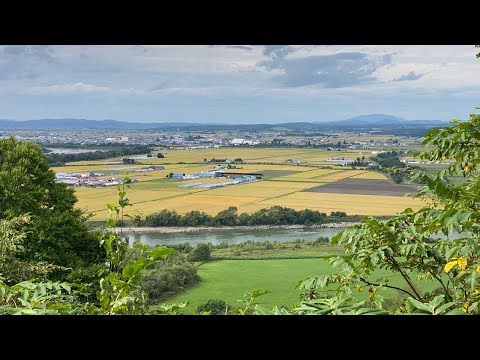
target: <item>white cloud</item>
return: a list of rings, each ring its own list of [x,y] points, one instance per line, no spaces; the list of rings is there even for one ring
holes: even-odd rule
[[[466,111],[480,89],[480,61],[474,57],[477,51],[474,46],[452,45],[344,45],[324,46],[302,45],[283,46],[241,45],[214,46],[204,45],[55,45],[51,46],[0,47],[0,115],[18,113],[18,117],[28,109],[29,115],[49,110],[48,114],[72,112],[71,117],[80,112],[87,117],[85,104],[93,103],[88,107],[96,119],[99,112],[104,117],[115,118],[117,109],[122,109],[120,114],[141,114],[146,107],[151,112],[142,119],[154,118],[153,114],[169,107],[173,121],[177,113],[185,112],[190,105],[193,116],[204,116],[206,122],[210,114],[205,109],[218,109],[218,118],[230,118],[231,114],[241,111],[249,118],[259,117],[254,108],[266,114],[271,106],[282,115],[282,109],[293,114],[297,111],[299,120],[306,108],[315,109],[324,119],[331,112],[333,118],[343,118],[341,114],[361,111],[361,102],[376,109],[382,103],[395,114],[395,103],[403,104],[396,113],[417,112],[427,118],[438,118],[450,105],[452,114],[467,103]],[[259,66],[273,60],[283,66]],[[56,96],[63,96],[64,109],[60,111],[60,106]],[[357,59],[344,59],[345,54],[357,54]],[[434,99],[443,103],[441,110],[435,106]],[[422,106],[422,99],[430,102]],[[413,96],[417,105],[412,104]],[[462,96],[468,97],[468,103]]]
[[[25,93],[37,95],[69,94],[78,93],[102,93],[107,92],[111,90],[109,87],[92,85],[93,84],[85,84],[81,82],[71,84],[62,84],[43,86],[36,86],[26,89],[25,88]]]

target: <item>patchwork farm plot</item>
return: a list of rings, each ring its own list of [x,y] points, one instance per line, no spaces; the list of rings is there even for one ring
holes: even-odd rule
[[[414,185],[398,184],[393,185],[391,181],[379,179],[369,179],[351,177],[320,186],[307,189],[305,191],[309,192],[332,193],[354,194],[375,195],[402,196],[409,193],[416,194],[419,190],[417,186]]]
[[[339,155],[349,158],[356,158],[361,153],[352,151],[337,152],[307,149],[276,149],[220,148],[218,149],[170,150],[162,152],[167,158],[159,159],[155,157],[143,160],[138,164],[110,164],[116,159],[71,163],[66,166],[54,168],[55,172],[100,172],[108,176],[122,177],[126,176],[137,181],[127,191],[127,195],[134,207],[128,207],[128,214],[139,212],[145,216],[166,209],[175,210],[181,214],[195,209],[212,215],[231,206],[236,206],[239,212],[250,212],[277,205],[293,208],[297,210],[308,208],[328,213],[332,211],[343,211],[348,214],[371,215],[392,215],[408,207],[417,209],[426,204],[419,199],[413,198],[417,188],[411,186],[394,184],[381,173],[364,170],[353,170],[347,166],[337,166],[325,160]],[[213,158],[219,159],[230,158],[242,158],[243,162],[234,165],[238,168],[227,170],[232,173],[260,173],[264,175],[261,180],[218,188],[180,188],[179,185],[196,183],[209,184],[217,182],[224,182],[226,178],[206,178],[191,180],[179,180],[166,177],[171,173],[189,174],[214,170],[215,165],[208,161]],[[107,215],[106,204],[117,201],[117,191],[116,187],[88,188],[75,187],[78,200],[77,206],[92,214],[92,220],[103,220]],[[144,172],[135,171],[147,165],[165,165],[163,170]],[[287,163],[288,158],[300,160],[300,165]],[[412,196],[403,196],[410,192]]]

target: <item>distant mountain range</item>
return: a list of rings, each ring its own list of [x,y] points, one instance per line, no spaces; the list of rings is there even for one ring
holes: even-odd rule
[[[445,126],[448,122],[437,120],[408,120],[390,115],[380,114],[373,114],[369,115],[363,115],[343,120],[329,121],[298,122],[274,124],[208,124],[180,122],[152,123],[144,123],[128,122],[113,120],[98,120],[76,119],[69,118],[65,119],[45,119],[18,121],[12,120],[0,120],[0,130],[28,129],[33,130],[78,130],[82,129],[111,130],[174,130],[194,131],[237,130],[250,131],[275,130],[279,129],[290,130],[309,130],[313,131],[317,130],[322,131],[347,128],[354,129],[377,128],[381,129],[392,128],[410,128],[414,127],[427,128],[431,128]]]
[[[30,129],[34,130],[49,129],[55,130],[64,129],[103,129],[107,130],[114,129],[136,129],[138,130],[162,127],[172,128],[181,127],[192,125],[198,125],[193,123],[138,123],[113,120],[93,120],[83,119],[68,118],[64,119],[44,119],[20,121],[10,120],[0,120],[0,129]]]
[[[445,125],[446,121],[436,120],[409,120],[391,115],[381,114],[371,114],[369,115],[363,115],[343,120],[333,121],[329,121],[328,123],[337,125],[358,127],[359,126],[383,126],[388,125],[388,126],[411,125],[431,125],[440,126]]]

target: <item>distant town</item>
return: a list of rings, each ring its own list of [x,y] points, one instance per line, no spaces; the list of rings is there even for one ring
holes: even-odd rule
[[[13,135],[19,140],[32,141],[46,146],[51,145],[58,146],[63,144],[67,146],[74,144],[85,146],[106,145],[114,143],[151,145],[165,148],[192,149],[216,148],[224,146],[281,146],[304,147],[320,147],[328,150],[351,149],[369,149],[374,146],[398,147],[419,146],[422,137],[414,136],[392,137],[379,139],[378,134],[365,132],[349,132],[341,131],[334,133],[323,133],[304,131],[298,131],[292,134],[284,131],[236,132],[210,132],[206,133],[198,132],[168,131],[161,132],[133,131],[128,131],[128,135],[123,131],[110,131],[86,130],[73,133],[66,131],[32,131],[26,130],[0,131],[0,137],[6,137]],[[356,140],[341,140],[342,137],[356,137]]]

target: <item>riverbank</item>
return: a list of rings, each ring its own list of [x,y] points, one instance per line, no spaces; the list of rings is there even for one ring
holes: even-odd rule
[[[268,225],[246,226],[233,226],[211,227],[124,227],[122,232],[135,233],[174,233],[197,232],[227,231],[230,230],[240,231],[259,230],[284,229],[293,229],[326,228],[343,228],[359,223],[355,222],[341,222],[337,223],[330,223],[314,225]],[[120,228],[116,228],[117,231],[120,231]]]

